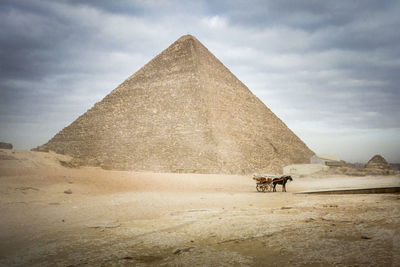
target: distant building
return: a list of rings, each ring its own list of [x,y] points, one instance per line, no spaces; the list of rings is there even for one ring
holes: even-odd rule
[[[314,154],[310,159],[310,163],[313,164],[320,164],[332,167],[339,167],[343,165],[342,161],[338,157],[333,155],[319,154]]]
[[[328,171],[329,167],[325,165],[319,164],[293,164],[295,165],[290,165],[283,167],[283,174],[286,175],[308,175],[319,172],[323,171],[324,172]]]
[[[390,163],[390,167],[393,171],[394,170],[400,171],[400,164],[398,163],[392,163],[391,165]]]

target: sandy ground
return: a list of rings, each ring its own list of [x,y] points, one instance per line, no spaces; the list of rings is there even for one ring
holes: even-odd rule
[[[288,192],[258,193],[255,189],[255,182],[248,176],[218,175],[141,173],[102,170],[98,168],[71,169],[60,165],[60,161],[69,161],[66,157],[48,153],[0,150],[0,266],[75,266],[84,265],[107,266],[330,266],[400,266],[400,194],[338,195],[312,195],[294,194],[299,191],[317,189],[400,185],[400,176],[350,177],[337,176],[333,177],[296,178],[287,185]]]

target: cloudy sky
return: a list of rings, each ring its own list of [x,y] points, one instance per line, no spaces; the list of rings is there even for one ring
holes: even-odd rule
[[[0,0],[0,141],[12,142],[17,149],[29,149],[44,143],[96,103],[128,77],[181,36],[189,33],[195,36],[243,82],[316,153],[334,154],[350,162],[365,162],[375,154],[382,154],[389,162],[400,162],[400,1],[371,0],[315,1],[284,0],[276,1],[176,1],[134,0],[130,1]]]

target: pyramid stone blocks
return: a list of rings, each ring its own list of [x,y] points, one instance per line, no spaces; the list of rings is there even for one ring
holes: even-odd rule
[[[172,172],[225,173],[279,172],[283,166],[296,163],[306,163],[314,153],[241,82],[193,36],[187,35],[179,39],[125,81],[88,111],[37,150],[50,150],[73,156],[84,164],[99,166],[105,165],[115,169],[124,169],[140,171]]]

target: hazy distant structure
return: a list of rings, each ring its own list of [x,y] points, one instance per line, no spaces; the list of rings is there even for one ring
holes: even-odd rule
[[[366,168],[375,169],[390,169],[390,164],[380,155],[375,155],[369,160],[366,166]]]
[[[330,168],[324,164],[294,164],[292,165],[288,165],[284,167],[283,168],[283,174],[286,175],[310,175],[314,173],[323,172],[327,172]]]
[[[71,155],[85,165],[104,166],[115,169],[126,169],[140,171],[170,172],[225,173],[281,172],[283,166],[296,163],[306,163],[314,153],[241,82],[213,55],[193,36],[187,35],[180,38],[125,81],[104,98],[76,120],[57,134],[47,143],[36,149],[42,151],[52,150],[58,153]]]
[[[13,145],[11,143],[1,142],[0,143],[0,149],[13,149]]]
[[[320,154],[315,154],[317,155],[313,155],[310,159],[310,163],[313,164],[320,164],[328,166],[335,167],[342,166],[343,164],[343,162],[336,156],[332,155]]]

